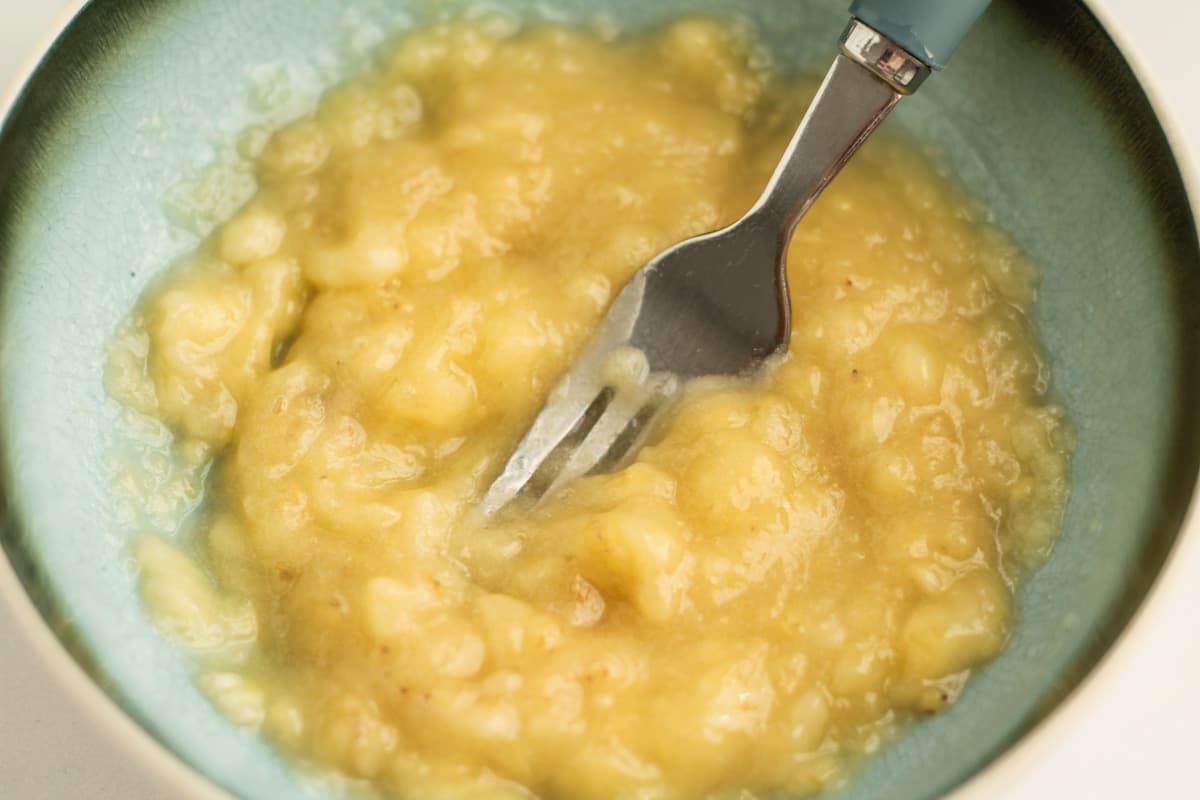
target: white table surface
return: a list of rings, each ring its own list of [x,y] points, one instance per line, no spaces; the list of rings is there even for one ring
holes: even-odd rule
[[[1051,733],[1035,747],[1019,751],[1003,770],[962,795],[964,800],[1091,798],[1095,800],[1140,797],[1168,800],[1200,799],[1200,727],[1200,625],[1200,530],[1196,530],[1175,555],[1146,612],[1115,659],[1069,708],[1046,723]],[[0,797],[9,800],[159,800],[181,796],[99,732],[94,722],[67,697],[35,656],[8,608],[0,604]],[[1098,4],[1131,44],[1174,125],[1175,145],[1183,157],[1200,170],[1200,91],[1196,90],[1195,32],[1200,30],[1200,4],[1189,0],[1099,0]],[[0,0],[0,86],[7,86],[29,54],[72,0]]]

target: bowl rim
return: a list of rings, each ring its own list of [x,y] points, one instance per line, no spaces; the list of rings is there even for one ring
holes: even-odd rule
[[[1200,481],[1198,477],[1174,541],[1135,609],[1091,668],[1031,727],[946,794],[950,800],[978,800],[997,796],[1030,770],[1052,740],[1061,740],[1078,730],[1089,703],[1131,670],[1138,643],[1149,638],[1148,619],[1161,611],[1189,577],[1188,564],[1200,565]],[[101,688],[74,657],[33,602],[5,550],[0,547],[0,600],[15,620],[17,632],[33,650],[59,689],[63,689],[97,732],[106,733],[135,762],[191,800],[232,800],[236,799],[152,735]],[[1093,15],[1106,35],[1112,40],[1147,99],[1177,167],[1194,226],[1200,234],[1200,164],[1194,163],[1175,109],[1178,104],[1166,101],[1157,70],[1151,69],[1133,37],[1121,27],[1106,0],[1076,0]],[[18,104],[24,89],[61,35],[92,1],[70,0],[31,47],[8,83],[0,86],[0,125]]]
[[[1151,637],[1149,620],[1160,615],[1170,601],[1200,569],[1200,480],[1198,476],[1175,538],[1137,606],[1092,667],[1078,681],[1040,720],[948,795],[949,800],[982,800],[1015,786],[1022,775],[1028,773],[1053,741],[1061,741],[1084,728],[1083,719],[1090,704],[1135,669],[1133,662],[1140,649],[1138,645]],[[1176,110],[1180,101],[1169,102],[1161,83],[1161,73],[1148,65],[1142,44],[1120,25],[1107,0],[1078,0],[1095,18],[1117,48],[1146,97],[1176,163],[1194,226],[1200,235],[1200,165],[1193,157]]]
[[[139,724],[109,695],[103,690],[72,655],[36,606],[18,575],[6,550],[0,547],[0,599],[15,621],[18,637],[22,636],[48,671],[53,683],[69,697],[95,731],[109,734],[110,741],[117,741],[116,749],[125,751],[132,760],[159,780],[179,790],[181,795],[192,800],[236,800],[214,782],[174,753]],[[91,0],[69,0],[50,24],[33,43],[8,83],[0,85],[0,128],[18,103],[25,88],[62,34],[84,10]]]

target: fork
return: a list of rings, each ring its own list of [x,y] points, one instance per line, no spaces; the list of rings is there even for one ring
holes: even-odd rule
[[[710,375],[746,376],[788,345],[791,315],[784,266],[793,229],[827,185],[899,101],[916,90],[934,69],[941,69],[987,5],[989,0],[855,0],[836,58],[761,197],[744,217],[724,229],[685,240],[656,256],[621,289],[588,344],[559,383],[480,502],[480,510],[489,517],[519,498],[532,505],[583,475],[610,471],[630,460],[689,380]]]

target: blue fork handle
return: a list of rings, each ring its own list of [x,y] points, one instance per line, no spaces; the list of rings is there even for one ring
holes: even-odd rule
[[[973,25],[989,4],[989,0],[854,0],[850,10],[851,14],[893,41],[930,67],[937,69],[943,68]]]

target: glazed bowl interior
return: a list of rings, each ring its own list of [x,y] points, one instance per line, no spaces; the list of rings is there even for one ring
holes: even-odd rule
[[[116,408],[103,391],[105,345],[153,275],[196,244],[196,235],[172,226],[162,202],[181,176],[202,166],[260,115],[244,89],[263,68],[291,75],[296,110],[311,106],[321,87],[353,67],[345,42],[363,47],[430,17],[469,10],[469,3],[404,0],[312,0],[300,14],[288,0],[218,3],[195,0],[94,0],[63,34],[14,107],[0,137],[0,413],[5,549],[45,617],[109,694],[169,749],[230,792],[243,797],[328,796],[330,790],[297,777],[264,741],[225,722],[192,685],[189,661],[159,637],[140,605],[128,542],[138,531],[123,518],[111,485]],[[1020,588],[1014,637],[1003,655],[979,670],[955,708],[918,725],[868,763],[841,793],[852,798],[928,798],[963,782],[1047,713],[1095,664],[1128,620],[1172,546],[1195,481],[1200,444],[1190,410],[1200,407],[1196,376],[1200,253],[1183,183],[1153,110],[1115,45],[1083,4],[1063,0],[995,3],[951,66],[905,103],[891,123],[932,148],[951,175],[994,210],[995,219],[1043,269],[1036,323],[1051,358],[1054,391],[1065,404],[1077,438],[1069,504],[1061,537],[1047,563]],[[846,16],[841,2],[781,0],[518,0],[489,4],[528,18],[607,19],[632,32],[692,10],[750,18],[782,64],[810,72],[827,65]]]

